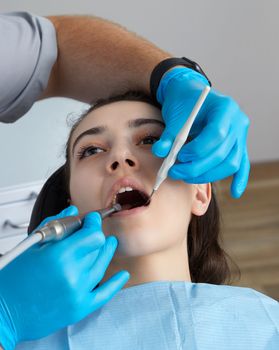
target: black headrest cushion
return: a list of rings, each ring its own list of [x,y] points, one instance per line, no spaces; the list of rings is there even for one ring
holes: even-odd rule
[[[68,206],[68,192],[66,188],[64,168],[64,164],[50,176],[42,188],[37,198],[34,206],[32,212],[28,229],[28,234],[30,234],[33,230],[37,228],[40,223],[46,218],[58,214],[62,210]]]

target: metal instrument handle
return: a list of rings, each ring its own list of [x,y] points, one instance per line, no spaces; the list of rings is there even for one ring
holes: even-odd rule
[[[10,227],[14,229],[27,229],[29,225],[29,223],[28,222],[20,224],[16,224],[10,221],[11,220],[6,220],[3,224],[4,229],[6,227]]]
[[[25,222],[20,224],[13,223],[11,220],[7,219],[3,224],[3,228],[9,227],[15,229],[27,229],[29,225],[29,222]],[[30,201],[35,199],[39,196],[38,195],[35,191],[31,191],[27,198],[22,200],[21,200],[15,202]],[[7,204],[11,204],[9,203],[4,203]]]

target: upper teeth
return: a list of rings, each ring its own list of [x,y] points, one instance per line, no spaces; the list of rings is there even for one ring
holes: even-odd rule
[[[122,193],[126,191],[132,191],[134,190],[130,187],[122,187],[122,189],[121,187],[117,193]]]
[[[116,202],[116,197],[118,193],[122,193],[128,191],[133,191],[133,188],[129,187],[123,187],[121,188],[120,188],[118,192],[114,195],[113,200],[113,204],[117,203]]]

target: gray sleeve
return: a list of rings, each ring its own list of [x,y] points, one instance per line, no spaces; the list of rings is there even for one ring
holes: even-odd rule
[[[47,85],[50,73],[53,65],[57,57],[57,45],[55,28],[52,23],[48,19],[30,14],[25,12],[14,12],[10,13],[0,14],[0,121],[8,123],[14,122],[28,111]]]

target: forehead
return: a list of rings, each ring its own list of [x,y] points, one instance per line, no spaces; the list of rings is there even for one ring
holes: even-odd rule
[[[101,125],[105,125],[109,128],[119,128],[128,127],[126,123],[130,120],[141,118],[151,118],[156,119],[162,121],[162,118],[160,109],[152,105],[145,102],[137,101],[118,101],[99,107],[88,114],[81,122],[73,133],[72,138],[73,139],[81,133],[93,127]]]

